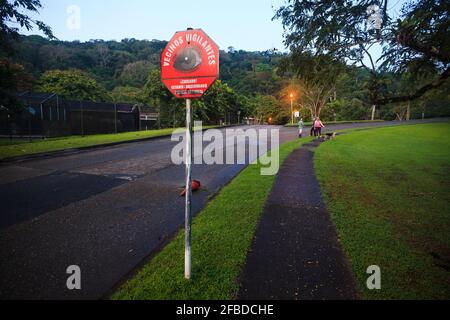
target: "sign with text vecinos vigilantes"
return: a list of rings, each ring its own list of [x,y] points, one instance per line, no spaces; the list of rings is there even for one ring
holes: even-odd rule
[[[200,29],[193,29],[176,33],[162,53],[161,58],[161,71],[162,81],[171,92],[178,98],[183,98],[187,99],[194,98],[200,98],[216,80],[219,74],[219,47]]]

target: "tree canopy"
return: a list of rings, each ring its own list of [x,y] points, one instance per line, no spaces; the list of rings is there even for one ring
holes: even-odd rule
[[[37,90],[41,92],[51,93],[55,93],[71,100],[81,100],[104,101],[111,100],[105,89],[98,84],[95,79],[92,79],[89,75],[82,71],[74,69],[68,70],[54,70],[45,72],[40,79]]]
[[[25,11],[32,12],[37,12],[42,6],[39,0],[2,0],[0,3],[0,45],[2,49],[10,51],[11,40],[19,38],[19,27],[25,28],[29,31],[36,27],[40,30],[47,36],[50,38],[54,38],[51,28],[43,22],[38,20],[34,20],[27,15]]]
[[[417,89],[414,93],[400,96],[383,96],[378,90],[380,86],[379,82],[370,84],[372,91],[376,91],[372,98],[374,104],[384,104],[418,99],[428,91],[440,86],[448,79],[450,71],[449,57],[450,53],[449,41],[450,33],[449,2],[442,0],[418,0],[404,5],[400,17],[392,17],[389,8],[392,4],[389,0],[360,0],[356,1],[336,0],[323,0],[319,1],[301,0],[288,0],[286,5],[280,7],[276,14],[275,18],[281,19],[287,33],[285,42],[291,49],[293,53],[300,52],[310,52],[316,55],[328,55],[337,59],[342,59],[363,65],[374,74],[374,82],[379,71],[385,70],[400,73],[408,69],[414,76],[419,75],[421,70],[427,69],[436,75],[427,84]],[[370,50],[375,44],[383,47],[383,55],[377,60],[372,57]],[[365,57],[369,59],[370,65],[366,62]],[[377,67],[377,61],[382,65]]]

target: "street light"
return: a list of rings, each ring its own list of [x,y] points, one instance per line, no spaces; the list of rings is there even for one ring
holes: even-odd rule
[[[294,94],[292,93],[290,94],[291,104],[291,124],[294,124],[294,117],[293,108],[293,104]]]

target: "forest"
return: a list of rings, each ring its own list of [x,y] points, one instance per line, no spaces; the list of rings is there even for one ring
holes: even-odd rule
[[[286,43],[291,52],[280,52],[275,49],[259,52],[250,52],[229,47],[220,51],[220,78],[202,99],[195,101],[195,117],[211,124],[224,123],[236,123],[239,119],[250,118],[260,123],[287,124],[291,119],[291,93],[293,97],[293,109],[300,112],[305,121],[317,116],[326,121],[361,120],[379,119],[388,120],[405,120],[422,118],[450,116],[448,105],[450,101],[450,83],[446,81],[429,90],[413,96],[425,81],[432,81],[441,74],[439,68],[448,63],[445,59],[441,64],[422,73],[414,69],[414,59],[410,59],[406,68],[366,67],[359,53],[347,50],[340,55],[300,49],[300,45],[287,36]],[[184,120],[184,110],[181,102],[172,97],[160,80],[160,55],[167,42],[162,40],[148,40],[126,39],[119,41],[92,40],[87,42],[68,42],[57,40],[43,22],[38,28],[44,28],[48,37],[20,35],[13,30],[3,35],[7,40],[0,48],[1,105],[10,105],[10,110],[21,113],[21,105],[14,99],[15,92],[28,91],[56,93],[69,99],[138,104],[144,104],[157,108],[161,115],[159,127],[176,127],[182,125]],[[295,29],[313,40],[319,30],[311,28],[296,29],[301,12],[294,12],[292,7],[287,6],[279,9],[277,16],[295,36]],[[392,95],[401,93],[406,94],[406,99],[391,99]],[[393,64],[401,66],[402,61],[389,61]],[[310,15],[310,22],[315,23]],[[333,7],[332,0],[328,4]]]

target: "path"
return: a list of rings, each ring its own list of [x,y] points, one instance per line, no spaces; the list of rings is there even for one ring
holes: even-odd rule
[[[267,300],[271,299],[288,300],[316,300],[357,299],[359,295],[356,283],[338,238],[335,227],[332,222],[321,195],[320,187],[314,173],[314,150],[320,143],[315,141],[292,153],[281,168],[273,189],[266,204],[258,229],[241,278],[241,287],[239,298],[245,300]]]

